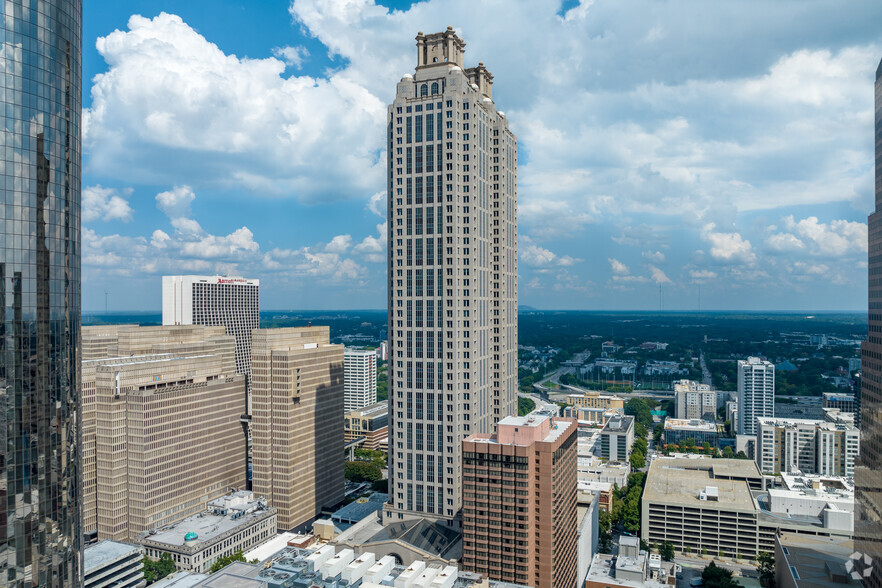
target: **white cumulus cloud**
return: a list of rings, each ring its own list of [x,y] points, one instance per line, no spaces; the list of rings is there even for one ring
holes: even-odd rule
[[[132,220],[132,209],[126,197],[132,193],[130,189],[121,192],[112,188],[105,188],[99,185],[82,188],[82,218],[84,222],[120,220],[127,223]]]

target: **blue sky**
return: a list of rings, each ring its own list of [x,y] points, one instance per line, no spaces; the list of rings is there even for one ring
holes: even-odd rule
[[[106,290],[111,311],[160,308],[160,275],[171,273],[233,273],[262,279],[262,307],[316,309],[384,308],[384,105],[394,96],[395,82],[415,65],[414,35],[453,26],[467,42],[466,65],[482,61],[494,74],[494,99],[519,139],[520,303],[538,308],[686,310],[703,309],[866,310],[866,218],[873,205],[873,76],[882,54],[882,2],[853,0],[846,11],[838,0],[722,1],[589,0],[560,2],[434,0],[413,4],[350,0],[127,2],[92,0],[84,6],[83,309],[103,310]]]

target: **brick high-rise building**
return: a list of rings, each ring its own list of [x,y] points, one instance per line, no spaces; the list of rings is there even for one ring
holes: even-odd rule
[[[869,337],[862,345],[861,360],[861,389],[858,395],[861,438],[861,453],[855,464],[856,515],[854,532],[855,548],[872,559],[869,576],[864,578],[864,585],[874,588],[882,587],[882,411],[882,314],[882,252],[882,61],[876,71],[875,90],[875,210],[868,218],[868,283]]]
[[[384,510],[384,523],[419,517],[442,520],[457,527],[461,501],[461,441],[471,434],[493,432],[497,422],[517,409],[517,140],[492,98],[493,75],[482,64],[465,69],[464,56],[465,44],[449,26],[445,32],[417,36],[417,64],[415,74],[405,74],[397,85],[395,99],[388,109],[388,310],[390,431],[389,444],[390,469],[389,502]]]
[[[495,580],[544,588],[576,585],[577,563],[577,420],[537,415],[522,417],[508,417],[498,422],[496,434],[473,434],[463,441],[463,551],[462,564],[465,569],[483,574]]]
[[[252,398],[253,402],[252,431],[253,469],[252,486],[255,494],[267,497],[270,505],[276,508],[279,530],[289,530],[311,521],[324,506],[332,506],[344,500],[344,346],[329,344],[329,327],[306,327],[299,328],[258,329],[253,332],[252,363]]]

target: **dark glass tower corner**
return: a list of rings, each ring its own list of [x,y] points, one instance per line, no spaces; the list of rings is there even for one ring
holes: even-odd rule
[[[864,558],[858,560],[859,571],[864,572],[864,585],[876,588],[882,586],[882,62],[880,62],[875,81],[875,210],[868,218],[868,309],[869,337],[862,345],[861,382],[861,439],[860,456],[855,465],[856,515],[854,536],[856,550],[873,558],[871,567],[863,566]]]
[[[81,0],[8,0],[0,5],[3,20],[0,24],[0,116],[3,134],[0,142],[0,224],[3,239],[0,260],[0,505],[0,586],[75,586],[82,585],[79,376],[80,300],[80,222]]]

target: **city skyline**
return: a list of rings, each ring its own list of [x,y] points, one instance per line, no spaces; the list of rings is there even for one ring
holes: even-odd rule
[[[174,7],[147,1],[117,7],[101,2],[86,7],[84,39],[84,128],[84,310],[112,310],[159,309],[158,277],[164,273],[223,273],[252,276],[265,282],[264,308],[383,308],[384,267],[383,107],[392,97],[389,90],[414,59],[412,39],[417,30],[441,30],[450,23],[493,68],[498,92],[513,96],[505,113],[520,135],[520,303],[538,308],[684,310],[864,310],[866,302],[866,215],[872,208],[872,142],[865,129],[872,119],[871,83],[882,44],[870,25],[882,12],[877,3],[856,3],[847,15],[832,2],[814,4],[791,20],[792,4],[783,2],[754,15],[725,2],[684,17],[681,11],[568,2],[512,7],[503,24],[484,27],[499,7],[451,2],[378,6],[369,1],[338,8],[326,2],[298,0],[207,10],[204,1]],[[158,75],[141,75],[147,62]]]

